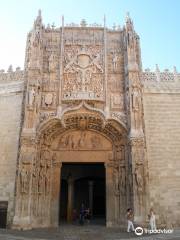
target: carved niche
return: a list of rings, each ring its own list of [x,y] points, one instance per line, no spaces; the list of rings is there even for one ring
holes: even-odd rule
[[[40,69],[40,62],[41,52],[42,38],[39,30],[35,30],[31,33],[30,40],[30,56],[31,56],[29,61],[28,66],[30,69]]]
[[[22,166],[19,173],[20,181],[20,192],[24,194],[27,194],[29,192],[29,188],[30,174],[28,167],[26,165],[22,165]]]
[[[66,46],[64,56],[64,63],[63,86],[63,100],[78,99],[88,99],[103,100],[103,81],[104,77],[103,60],[103,49],[99,46],[94,47],[82,46]]]

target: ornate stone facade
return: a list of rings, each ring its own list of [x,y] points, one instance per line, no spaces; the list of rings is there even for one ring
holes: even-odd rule
[[[23,83],[26,90],[20,89],[24,93],[22,109],[22,117],[19,148],[18,160],[14,159],[14,167],[17,163],[15,195],[15,211],[12,226],[16,228],[22,228],[49,227],[58,225],[59,193],[60,189],[61,167],[63,163],[74,162],[78,161],[82,163],[90,162],[94,163],[99,162],[104,163],[106,175],[106,226],[125,226],[125,212],[128,207],[132,207],[135,214],[135,221],[139,223],[145,223],[149,207],[158,202],[152,197],[151,186],[151,173],[148,166],[154,162],[149,163],[147,148],[148,137],[145,133],[146,119],[143,105],[148,91],[153,88],[155,92],[164,87],[168,90],[169,86],[179,93],[179,85],[180,77],[177,72],[171,73],[166,71],[162,73],[157,69],[155,73],[148,70],[142,73],[139,38],[134,29],[132,21],[128,15],[123,29],[108,29],[104,22],[104,26],[87,26],[83,21],[80,26],[75,25],[65,26],[63,18],[61,28],[45,27],[42,22],[41,11],[34,23],[33,30],[28,34],[26,51],[25,68],[23,72],[18,69],[14,72],[10,69],[8,73],[0,72],[0,92],[8,92],[8,84],[17,78],[17,82],[13,82],[14,86]]]

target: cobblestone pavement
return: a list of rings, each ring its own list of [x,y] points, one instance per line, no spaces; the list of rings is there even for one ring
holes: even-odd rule
[[[125,239],[134,240],[136,239],[141,240],[180,240],[180,230],[176,230],[173,234],[162,234],[146,235],[139,237],[138,237],[133,233],[126,233],[125,231],[118,229],[110,229],[103,226],[92,225],[88,226],[68,225],[64,225],[60,227],[55,229],[38,229],[25,231],[11,230],[6,230],[0,229],[0,240],[48,240],[85,240],[127,240]]]

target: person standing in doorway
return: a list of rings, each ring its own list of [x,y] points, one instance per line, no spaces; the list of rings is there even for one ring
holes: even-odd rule
[[[133,221],[133,216],[134,218],[133,212],[131,208],[130,208],[128,209],[127,210],[127,221],[128,225],[127,228],[127,232],[128,232],[132,231],[130,230],[135,231]]]
[[[85,211],[85,207],[83,203],[81,204],[80,213],[80,217],[79,221],[80,219],[80,224],[83,225],[84,225]]]

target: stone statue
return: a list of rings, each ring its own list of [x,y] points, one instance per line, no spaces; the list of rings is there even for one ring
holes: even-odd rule
[[[135,169],[135,174],[134,172],[135,176],[135,180],[137,188],[137,191],[140,203],[141,205],[142,201],[143,187],[144,184],[142,183],[144,182],[142,174],[142,164],[140,165],[136,164]]]
[[[100,53],[96,53],[95,57],[92,62],[92,64],[96,66],[98,70],[102,73],[103,71],[103,69],[100,63]]]
[[[69,135],[69,145],[67,145],[71,148],[69,149],[74,149],[75,148],[75,144],[74,135],[72,134],[73,135]]]
[[[26,193],[28,192],[29,180],[29,176],[28,172],[25,168],[24,166],[23,166],[20,172],[20,179],[21,193]]]
[[[133,88],[132,93],[132,104],[133,110],[138,111],[140,107],[140,96],[138,88],[134,87],[136,88]]]
[[[141,101],[140,98],[141,98],[140,94],[139,89],[135,87],[134,89],[133,87],[132,96],[132,109],[134,113],[134,125],[135,129],[138,129],[140,125],[140,105]]]
[[[33,106],[34,105],[35,97],[35,91],[33,87],[29,90],[28,95],[28,102],[29,106]]]
[[[85,143],[86,136],[86,132],[81,132],[81,134],[79,140],[77,141],[77,145],[79,148],[83,148],[86,144]]]
[[[46,168],[45,183],[45,192],[47,196],[50,192],[50,188],[51,176],[51,171],[50,167],[48,167]]]
[[[38,182],[39,168],[38,167],[34,165],[33,167],[32,178],[32,191],[35,193],[39,192],[38,191]]]
[[[121,167],[120,176],[120,187],[121,195],[125,195],[126,183],[126,182],[125,167]]]
[[[114,71],[117,70],[118,56],[115,52],[112,59],[113,69]]]
[[[45,169],[46,168],[42,167],[40,169],[38,183],[38,193],[42,194],[43,193],[45,192]]]
[[[56,70],[56,60],[54,54],[52,53],[49,58],[49,72],[55,72]]]

